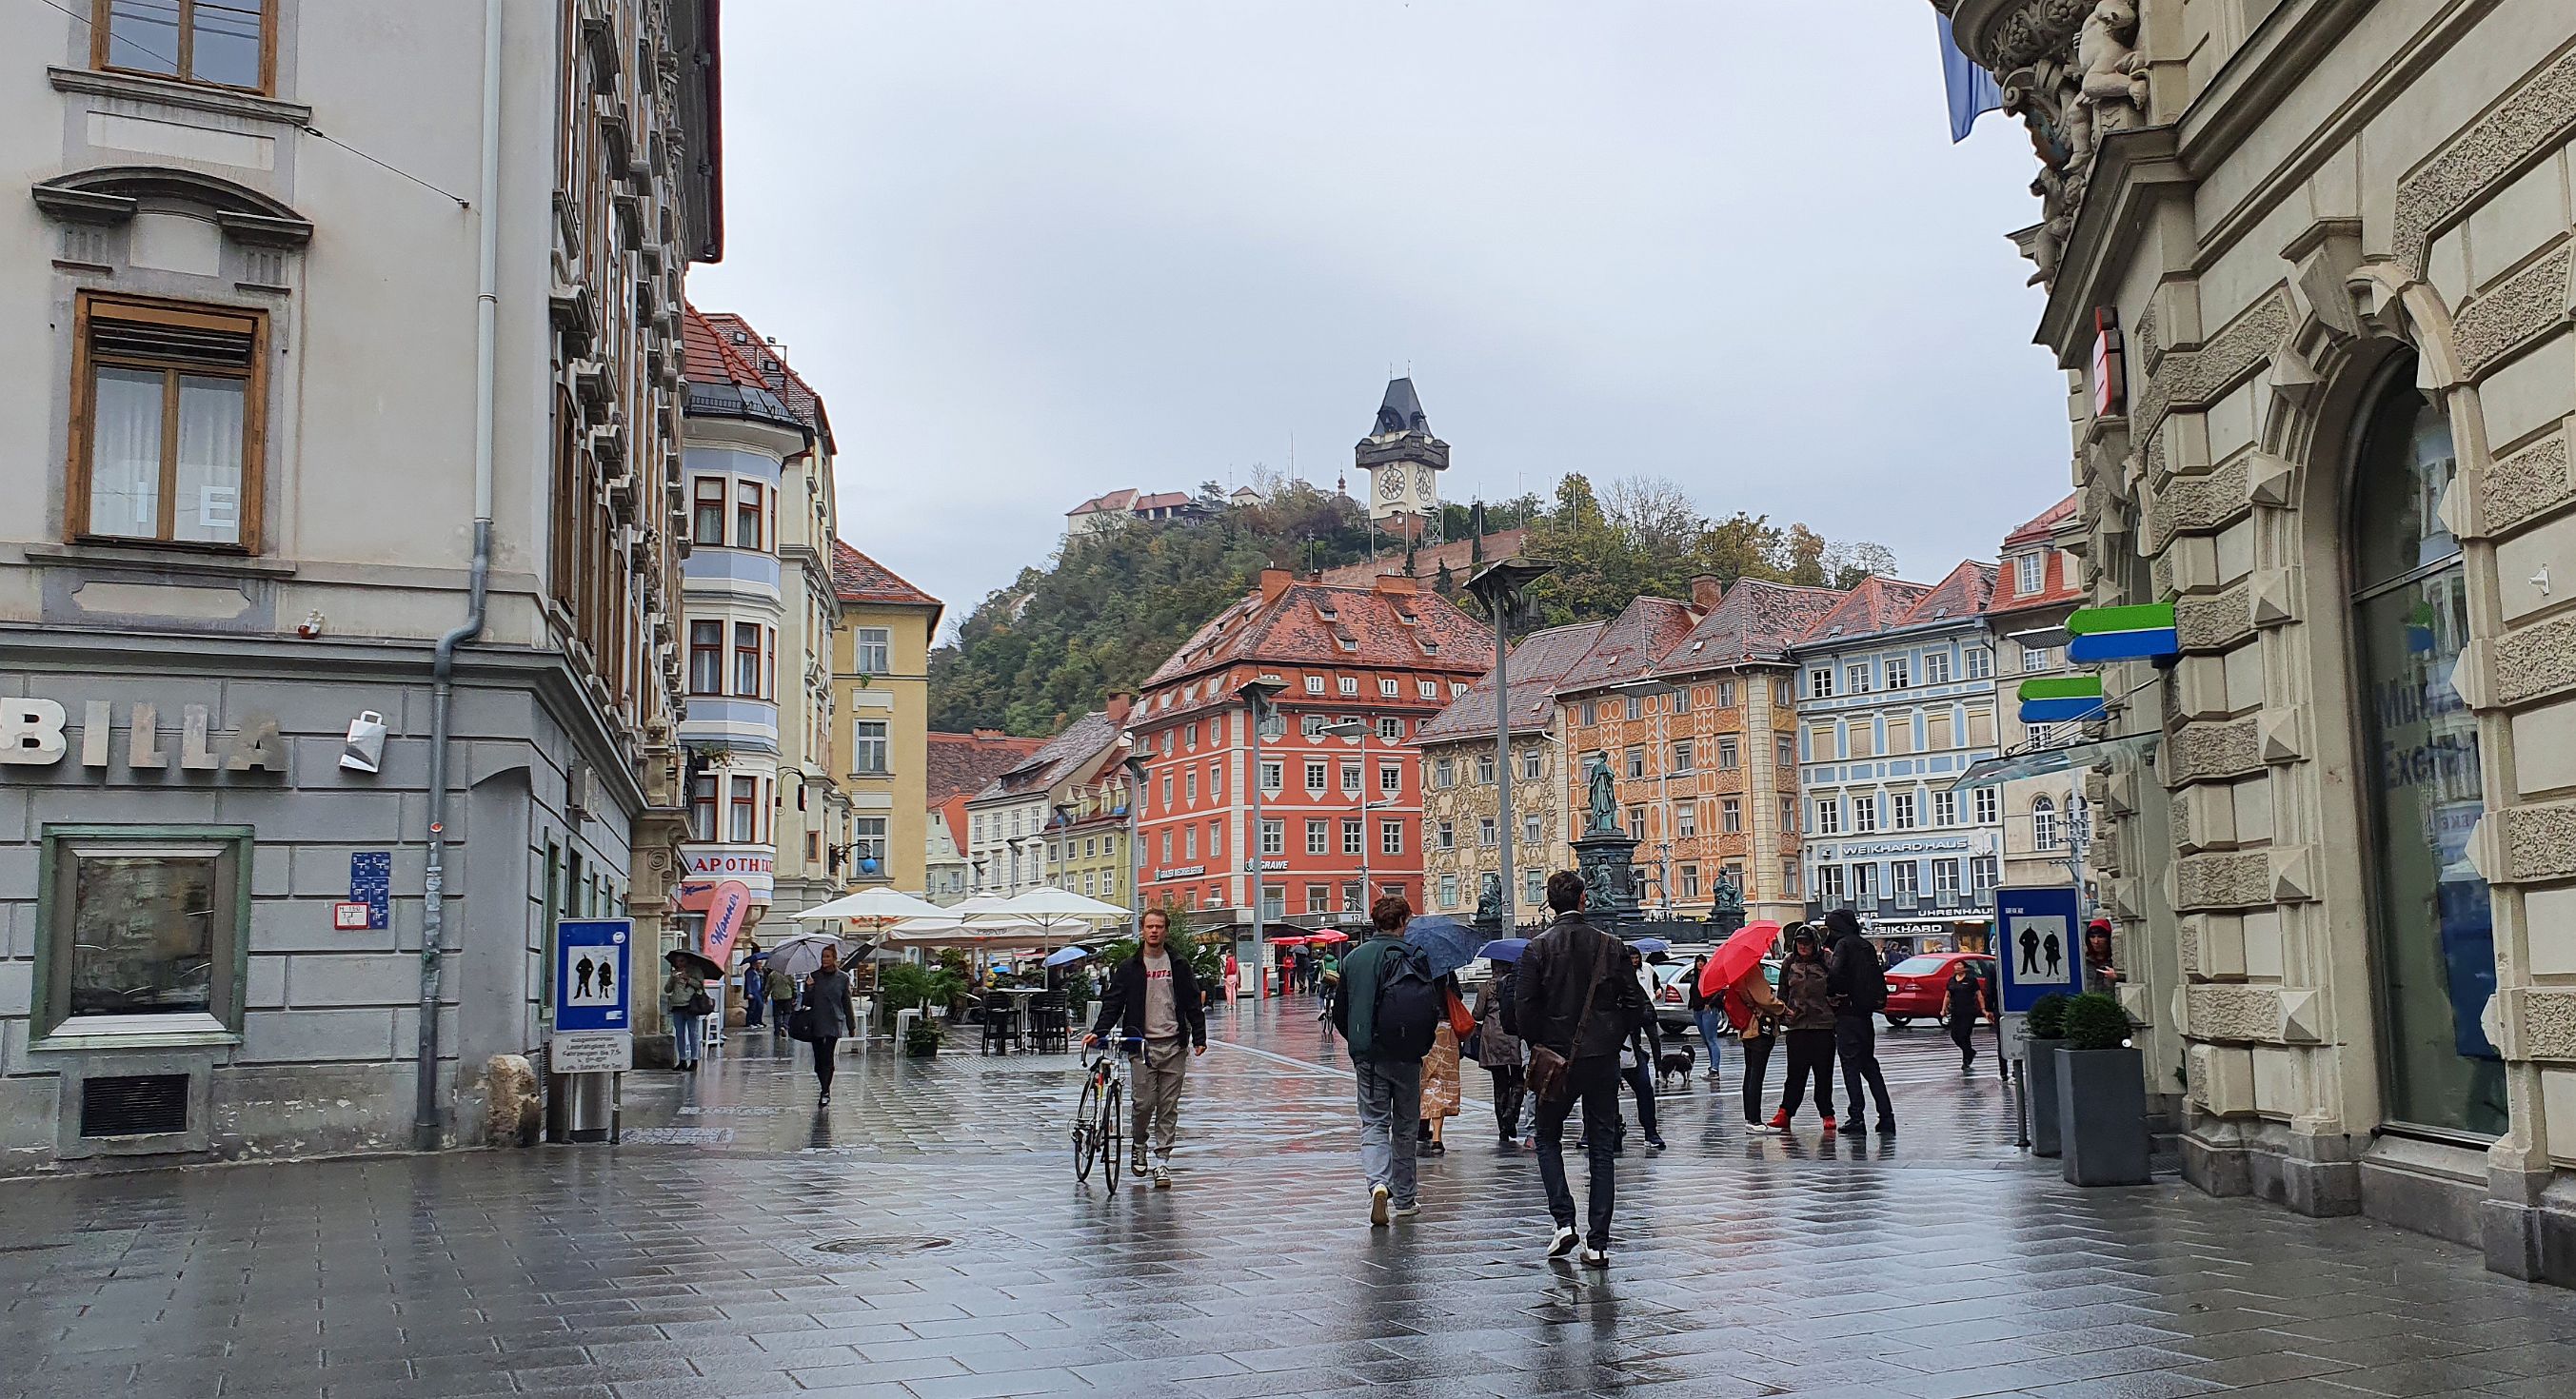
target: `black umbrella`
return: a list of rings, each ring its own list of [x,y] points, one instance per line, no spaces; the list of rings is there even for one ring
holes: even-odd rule
[[[725,974],[724,969],[711,959],[697,952],[685,949],[673,949],[665,953],[665,961],[673,970],[695,974],[707,979],[721,979]]]

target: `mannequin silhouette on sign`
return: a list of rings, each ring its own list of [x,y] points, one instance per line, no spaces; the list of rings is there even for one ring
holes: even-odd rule
[[[2025,926],[2019,937],[2019,942],[2022,952],[2021,972],[2034,977],[2038,975],[2038,955],[2041,939],[2035,929]]]
[[[591,994],[591,984],[594,973],[594,963],[585,955],[575,964],[576,982],[575,995],[577,999],[588,999]]]

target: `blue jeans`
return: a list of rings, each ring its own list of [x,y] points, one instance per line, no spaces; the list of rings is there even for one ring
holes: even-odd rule
[[[672,1010],[670,1017],[673,1029],[675,1059],[679,1064],[698,1063],[702,1052],[706,1017]]]
[[[1363,1169],[1371,1187],[1386,1185],[1398,1207],[1417,1203],[1416,1150],[1421,1098],[1419,1061],[1355,1060]]]
[[[1710,1071],[1714,1075],[1719,1065],[1719,1027],[1724,1023],[1723,1012],[1714,1006],[1709,1006],[1695,1013],[1696,1024],[1708,1054]]]

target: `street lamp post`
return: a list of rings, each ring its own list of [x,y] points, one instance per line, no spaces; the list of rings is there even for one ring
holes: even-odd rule
[[[1132,734],[1121,734],[1118,745],[1121,765],[1127,777],[1128,787],[1126,794],[1128,848],[1124,857],[1130,885],[1131,933],[1141,941],[1141,917],[1145,906],[1141,875],[1143,856],[1140,834],[1140,814],[1142,795],[1146,786],[1146,771],[1136,752],[1136,742]]]
[[[1464,586],[1484,607],[1495,632],[1495,685],[1498,803],[1499,875],[1502,886],[1503,932],[1509,934],[1517,923],[1518,894],[1514,887],[1512,796],[1513,773],[1510,763],[1510,699],[1507,670],[1509,621],[1523,589],[1553,567],[1548,563],[1532,563],[1513,557],[1495,562],[1473,575]]]
[[[1255,679],[1238,687],[1246,705],[1249,760],[1249,829],[1244,856],[1250,871],[1250,902],[1253,915],[1250,967],[1256,982],[1256,999],[1267,998],[1267,983],[1261,847],[1263,829],[1262,812],[1261,731],[1266,711],[1285,686],[1279,682]]]

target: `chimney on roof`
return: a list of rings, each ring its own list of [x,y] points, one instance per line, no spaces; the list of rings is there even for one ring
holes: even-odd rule
[[[1264,606],[1274,602],[1295,582],[1291,569],[1273,567],[1263,569],[1260,574],[1260,586]]]
[[[1131,692],[1120,691],[1110,694],[1105,701],[1105,713],[1112,724],[1122,726],[1133,705],[1133,696]]]
[[[1410,595],[1419,592],[1418,579],[1406,574],[1382,574],[1373,579],[1375,591],[1388,595]]]
[[[978,728],[971,731],[972,738],[978,742],[995,742],[1003,740],[1006,736],[1004,731],[997,729],[988,729]]]
[[[1702,573],[1693,576],[1690,580],[1691,607],[1694,611],[1704,614],[1714,611],[1721,603],[1723,590],[1720,578],[1716,574]]]

